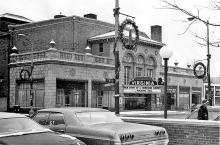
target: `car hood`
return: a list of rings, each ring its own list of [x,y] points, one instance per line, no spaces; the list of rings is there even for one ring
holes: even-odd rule
[[[62,145],[77,145],[75,140],[73,139],[75,138],[69,138],[65,136],[61,135],[63,134],[58,134],[54,132],[37,132],[37,133],[19,134],[16,135],[14,134],[10,136],[0,137],[0,144],[7,145]]]

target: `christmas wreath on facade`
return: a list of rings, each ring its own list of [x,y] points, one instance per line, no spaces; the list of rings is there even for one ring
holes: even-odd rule
[[[206,69],[205,65],[201,62],[199,62],[195,64],[193,68],[193,72],[195,76],[199,79],[201,79],[205,77],[206,73]],[[203,70],[202,74],[197,74],[200,73],[201,69],[203,69]],[[198,68],[200,69],[197,69]]]
[[[122,42],[124,47],[127,49],[132,50],[136,49],[137,44],[139,40],[139,32],[138,27],[135,23],[135,22],[130,19],[126,19],[126,20],[122,22],[122,23],[119,27],[119,38]],[[132,38],[130,38],[131,40],[125,38],[123,32],[127,25],[131,25],[133,28],[135,32],[136,38],[135,36],[135,40],[132,40]],[[128,41],[131,41],[131,43],[128,43]]]

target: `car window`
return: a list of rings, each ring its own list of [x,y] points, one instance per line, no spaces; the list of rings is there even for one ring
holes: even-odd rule
[[[56,125],[65,124],[64,117],[65,116],[61,113],[51,113],[48,120],[49,120],[49,124],[52,125]]]
[[[38,124],[34,121],[29,118],[9,118],[7,119],[0,119],[0,135],[3,134],[7,134],[20,132],[23,131],[21,132],[30,131],[28,132],[33,131],[41,131],[46,129],[44,128]]]
[[[116,115],[112,112],[79,112],[77,113],[76,114],[77,118],[79,119],[82,124],[87,125],[97,124],[104,123],[118,122],[122,122],[122,121],[119,117],[115,116]]]
[[[49,112],[39,112],[33,117],[33,121],[34,120],[40,124],[43,125],[49,125],[48,119],[49,115]]]

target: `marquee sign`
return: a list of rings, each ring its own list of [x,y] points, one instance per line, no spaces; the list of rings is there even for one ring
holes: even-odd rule
[[[129,84],[132,85],[148,85],[146,86],[152,85],[156,85],[155,82],[151,81],[141,80],[132,80],[132,82],[131,80]]]
[[[123,92],[126,93],[134,93],[139,94],[137,93],[142,94],[157,94],[162,92],[162,90],[161,86],[145,86],[129,85],[124,85]]]

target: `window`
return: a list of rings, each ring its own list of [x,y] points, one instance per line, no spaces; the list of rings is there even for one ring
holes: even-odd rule
[[[26,82],[21,82],[19,83],[18,84],[18,96],[17,94],[16,99],[15,101],[16,105],[20,105],[22,107],[29,107],[30,105],[31,96],[30,93],[31,89],[30,88],[30,83]],[[44,107],[44,99],[45,91],[44,82],[40,81],[34,81],[33,86],[33,106],[36,107],[42,107],[40,108]]]
[[[125,66],[124,70],[125,68],[124,75],[124,84],[129,84],[130,79],[131,67],[127,66]]]
[[[49,117],[49,121],[48,121],[50,125],[56,125],[65,124],[64,117],[65,116],[61,113],[51,113]]]
[[[40,124],[43,125],[49,125],[48,121],[49,113],[50,112],[43,112],[36,114],[33,119],[34,120]]]
[[[146,74],[148,76],[153,78],[153,69],[147,69]]]
[[[136,76],[142,76],[142,73],[143,69],[139,67],[137,67],[136,70]]]
[[[215,96],[220,96],[220,86],[216,86],[215,89]]]
[[[99,43],[99,52],[104,52],[103,49],[103,43]]]

